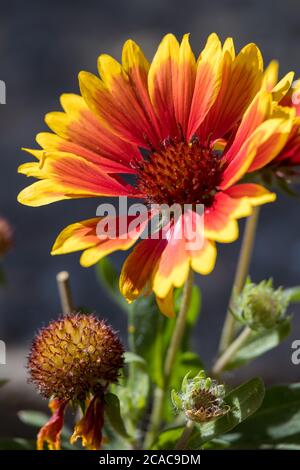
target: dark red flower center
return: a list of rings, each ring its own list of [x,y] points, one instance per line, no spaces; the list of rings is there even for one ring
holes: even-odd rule
[[[175,203],[180,205],[189,204],[203,204],[209,208],[213,203],[217,188],[221,182],[224,169],[224,161],[219,152],[212,150],[210,145],[205,146],[195,138],[192,142],[188,143],[182,141],[170,140],[165,140],[158,150],[153,150],[148,156],[134,165],[137,170],[138,178],[137,185],[139,190],[144,193],[146,198],[149,203],[166,204],[170,206]]]

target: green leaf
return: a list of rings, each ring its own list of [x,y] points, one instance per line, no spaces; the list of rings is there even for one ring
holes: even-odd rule
[[[291,446],[300,446],[300,383],[295,384],[281,385],[272,387],[266,391],[265,397],[262,405],[259,410],[244,423],[240,424],[235,430],[235,434],[226,436],[230,444],[230,448],[260,448],[264,447],[283,448],[285,444]]]
[[[108,393],[105,397],[105,411],[108,417],[110,423],[114,430],[119,433],[122,437],[129,438],[129,436],[127,432],[121,415],[119,398],[113,393]]]
[[[129,342],[131,351],[140,356],[146,361],[147,365],[148,373],[152,380],[155,384],[161,386],[163,382],[163,377],[162,373],[164,357],[164,352],[163,335],[167,319],[161,314],[157,306],[154,294],[146,297],[142,297],[134,301],[131,305],[129,316]]]
[[[132,436],[136,431],[137,425],[140,421],[143,415],[145,409],[148,403],[148,398],[150,390],[150,383],[149,376],[144,365],[137,363],[130,363],[129,375],[125,386],[117,386],[115,390],[120,400],[122,412],[125,420],[126,420],[126,426]]]
[[[28,425],[33,427],[40,428],[49,420],[49,416],[46,414],[41,412],[28,410],[23,410],[18,412],[18,416],[21,422]]]
[[[171,429],[168,429],[162,432],[158,437],[155,443],[152,447],[151,449],[154,450],[171,450],[175,448],[176,444],[181,436],[182,432],[183,432],[184,428],[183,426],[179,426]]]
[[[199,441],[198,436],[192,437],[188,445],[195,449],[199,448],[202,444],[226,433],[236,427],[240,423],[246,419],[256,411],[260,407],[264,397],[265,391],[264,384],[260,378],[255,378],[238,387],[227,394],[224,400],[231,407],[227,414],[213,422],[209,422],[202,425],[196,424],[196,427],[200,434],[200,439]]]
[[[119,288],[119,276],[113,265],[107,256],[99,261],[96,265],[96,271],[97,277],[101,285],[104,286],[111,297],[125,312],[128,312],[130,306],[121,294]]]
[[[291,328],[290,322],[290,318],[286,318],[286,319],[279,323],[274,329],[270,330],[266,330],[262,332],[254,332],[246,342],[237,352],[228,363],[224,369],[225,370],[230,370],[241,366],[245,364],[272,349],[276,347],[290,334]]]
[[[229,412],[225,415],[214,421],[201,424],[196,423],[188,442],[188,449],[200,449],[205,443],[225,434],[230,431],[256,411],[261,405],[264,395],[264,385],[260,378],[255,378],[238,387],[227,394],[224,401],[230,406]],[[170,429],[161,433],[154,445],[153,449],[173,449],[175,446],[185,427],[181,427]]]
[[[46,413],[38,412],[40,411],[28,410],[20,410],[17,415],[20,420],[20,421],[29,426],[37,428],[41,428],[50,418]],[[65,426],[64,426],[61,434],[63,439],[68,439],[71,433],[71,431]]]
[[[295,286],[297,287],[290,288],[285,290],[285,292],[288,296],[289,298],[289,302],[292,303],[299,303],[300,301],[300,286]]]
[[[35,450],[36,448],[36,443],[34,440],[30,440],[21,438],[13,438],[11,439],[0,439],[0,450]]]
[[[135,363],[142,365],[142,366],[146,366],[146,361],[140,356],[134,353],[126,351],[124,355],[124,360],[126,364]]]

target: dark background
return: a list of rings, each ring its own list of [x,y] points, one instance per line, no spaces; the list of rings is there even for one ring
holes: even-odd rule
[[[96,61],[99,54],[105,52],[119,58],[123,42],[128,38],[132,38],[141,44],[150,60],[163,34],[173,31],[179,39],[184,32],[191,32],[191,41],[196,54],[201,50],[209,33],[215,30],[223,40],[228,36],[233,36],[237,50],[248,42],[256,42],[262,51],[266,64],[273,58],[279,59],[281,75],[292,69],[300,75],[300,6],[297,0],[273,1],[196,0],[69,1],[38,1],[0,2],[0,78],[7,83],[7,105],[0,105],[0,213],[8,218],[15,229],[15,248],[4,261],[8,283],[6,288],[0,290],[0,337],[7,343],[7,366],[0,366],[0,377],[10,376],[11,384],[0,392],[0,434],[23,433],[14,414],[16,409],[29,405],[36,397],[29,386],[25,386],[25,363],[30,340],[37,329],[60,313],[55,276],[58,271],[64,269],[70,270],[75,305],[84,305],[110,320],[113,326],[125,334],[126,320],[108,298],[97,282],[93,268],[85,269],[79,266],[77,254],[60,257],[50,257],[51,246],[60,230],[71,223],[94,216],[99,200],[66,201],[40,208],[31,208],[18,205],[16,198],[18,192],[30,182],[17,173],[17,166],[31,158],[20,150],[22,146],[33,147],[35,134],[46,129],[42,118],[47,111],[60,110],[58,99],[62,92],[78,92],[77,75],[80,70],[96,71]],[[300,283],[299,201],[280,196],[277,203],[263,208],[251,270],[252,278],[257,281],[272,276],[276,285],[292,286]],[[213,274],[208,277],[196,276],[203,293],[203,307],[201,319],[195,332],[194,345],[209,365],[214,357],[232,282],[239,249],[238,242],[230,245],[219,245],[218,261]],[[299,381],[300,366],[293,366],[290,359],[292,340],[300,337],[299,307],[294,307],[294,330],[290,338],[277,350],[268,354],[240,373],[240,377],[256,373],[262,375],[267,382]],[[119,267],[126,254],[113,256]]]

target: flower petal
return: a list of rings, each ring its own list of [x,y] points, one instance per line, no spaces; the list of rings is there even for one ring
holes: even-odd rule
[[[154,145],[157,140],[163,139],[163,135],[161,133],[161,128],[151,102],[148,90],[148,74],[150,66],[141,49],[134,41],[130,40],[125,42],[122,53],[122,65],[124,70],[128,76],[132,87],[138,100],[142,105],[147,119],[152,125],[156,135],[152,144]]]
[[[108,55],[104,54],[98,58],[98,68],[101,78],[114,100],[114,105],[119,111],[123,113],[126,120],[126,126],[131,125],[132,129],[135,129],[134,134],[139,137],[138,145],[145,145],[149,141],[154,146],[158,143],[159,139],[155,129],[156,120],[153,121],[154,114],[149,100],[141,101],[147,97],[144,92],[141,97],[139,93],[141,89],[137,89],[122,66],[114,59]],[[131,63],[140,59],[140,63],[145,67],[145,58],[142,57],[140,49],[136,47],[131,52],[129,59]],[[127,55],[127,47],[125,46],[123,57]],[[132,54],[137,53],[136,59],[133,59]],[[125,59],[126,66],[130,64]]]
[[[194,90],[196,77],[196,61],[189,42],[189,35],[185,34],[180,45],[178,56],[177,74],[176,82],[174,85],[174,108],[176,121],[181,127],[184,136],[186,137],[188,122]]]
[[[213,270],[215,265],[217,254],[217,250],[214,242],[205,240],[202,250],[191,252],[191,268],[195,271],[202,275],[206,275],[210,274]]]
[[[290,89],[294,78],[294,72],[288,72],[272,89],[273,100],[279,102],[283,99]]]
[[[174,35],[169,34],[164,37],[159,46],[151,64],[148,76],[148,84],[149,94],[160,124],[162,128],[162,132],[165,138],[178,136],[178,128],[175,113],[174,98],[176,91],[179,54],[179,45],[177,40]]]
[[[233,128],[236,123],[240,121],[245,111],[261,87],[263,63],[261,53],[255,44],[249,44],[242,49],[236,58],[232,51],[233,47],[229,48],[228,39],[223,47],[222,70],[222,81],[220,90],[215,101],[198,132],[200,139],[204,140],[206,136],[212,133],[212,140],[220,138]]]
[[[85,197],[110,196],[133,196],[137,193],[135,189],[121,180],[120,178],[116,179],[101,171],[98,166],[72,154],[60,152],[44,152],[44,158],[40,163],[43,174],[44,180],[33,184],[22,191],[18,197],[18,201],[25,205],[36,206],[44,205],[59,200]]]
[[[49,406],[53,414],[49,421],[41,428],[38,434],[37,441],[37,450],[44,450],[44,444],[47,443],[49,450],[60,450],[61,446],[61,433],[64,421],[64,412],[68,401],[61,401],[57,399],[53,399],[49,402]]]
[[[273,160],[280,152],[284,147],[288,140],[292,129],[295,114],[295,110],[292,108],[281,108],[280,115],[284,117],[284,119],[278,119],[270,120],[268,124],[264,123],[265,128],[270,126],[271,121],[273,121],[273,128],[272,132],[268,138],[264,138],[261,142],[257,149],[255,157],[252,162],[248,169],[248,173],[249,172],[255,171],[263,167]],[[258,129],[257,132],[260,132],[263,126],[262,124]]]
[[[246,173],[257,155],[257,162],[264,162],[274,158],[274,152],[278,151],[286,138],[288,130],[291,126],[291,121],[292,117],[286,115],[282,118],[277,118],[267,119],[263,122],[271,112],[270,105],[270,95],[262,91],[252,104],[243,120],[232,145],[224,156],[229,163],[223,174],[223,180],[220,186],[221,189],[226,189],[236,182]]]
[[[73,445],[78,439],[82,438],[82,445],[89,450],[100,450],[103,442],[103,437],[102,433],[104,425],[104,421],[105,399],[101,396],[95,395],[91,401],[84,415],[80,421],[76,424],[73,435],[72,434],[70,441]]]
[[[109,164],[108,160],[112,160],[120,166],[120,172],[131,172],[130,161],[134,157],[139,159],[140,155],[136,147],[121,139],[100,123],[99,119],[89,110],[83,98],[74,94],[63,94],[61,97],[61,104],[65,111],[65,113],[60,112],[48,113],[45,118],[47,124],[58,136],[48,133],[40,133],[37,137],[37,141],[45,150],[58,150],[71,153],[84,157],[92,162],[105,165]]]
[[[294,165],[296,166],[300,164],[300,118],[297,117],[294,121],[293,127],[286,143],[286,144],[281,151],[271,163],[282,165]]]
[[[188,141],[196,134],[199,127],[203,121],[214,102],[221,86],[222,58],[221,44],[217,34],[211,34],[208,39],[205,47],[200,55],[197,64],[197,70],[194,91],[191,106],[187,134],[187,139]]]
[[[102,258],[115,251],[120,250],[127,250],[135,243],[145,228],[149,220],[150,214],[146,213],[142,216],[108,216],[101,218],[99,217],[79,222],[66,227],[59,235],[52,249],[51,255],[56,255],[69,253],[81,250],[85,250],[81,257],[81,263],[84,267],[88,267],[96,263]]]
[[[272,202],[276,199],[276,194],[269,191],[267,189],[260,185],[252,183],[241,183],[243,184],[238,184],[226,190],[226,194],[235,199],[239,199],[246,198],[251,204],[251,206],[254,206]]]
[[[167,295],[164,298],[156,297],[157,304],[160,310],[163,314],[169,318],[174,318],[175,316],[174,303],[174,290],[175,289],[171,288]]]
[[[200,256],[199,254],[203,248],[204,241],[202,232],[203,222],[203,216],[191,210],[189,210],[172,223],[166,231],[166,235],[167,243],[162,253],[153,278],[153,290],[159,298],[163,298],[169,294],[171,288],[176,287],[181,287],[185,282],[187,278],[191,261],[194,255]]]
[[[225,193],[220,192],[215,197],[213,206],[205,210],[204,221],[205,236],[207,239],[217,241],[223,243],[229,243],[235,241],[238,237],[239,232],[238,229],[238,225],[233,215],[237,208],[238,202],[231,198]],[[248,211],[251,211],[250,206]]]
[[[167,240],[163,239],[150,239],[150,238],[141,241],[127,258],[122,268],[119,284],[121,292],[128,301],[131,302],[141,295],[151,292],[152,288],[152,281],[158,262],[163,251],[167,244]]]
[[[272,91],[272,90],[275,86],[278,80],[279,63],[275,60],[272,60],[267,67],[264,72],[263,83],[263,88],[267,90],[268,91]]]

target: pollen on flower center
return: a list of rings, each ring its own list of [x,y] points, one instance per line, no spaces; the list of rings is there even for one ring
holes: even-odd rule
[[[143,160],[135,164],[138,175],[137,185],[139,190],[144,193],[149,203],[166,204],[170,206],[175,203],[180,205],[189,204],[204,204],[207,208],[212,205],[218,186],[221,182],[224,168],[224,162],[218,152],[212,150],[209,145],[205,146],[196,139],[189,143],[182,141],[172,140],[168,139],[163,142],[158,150],[154,150]]]

